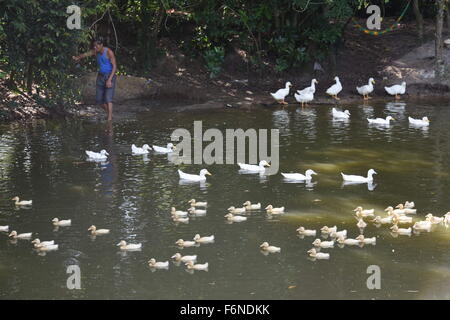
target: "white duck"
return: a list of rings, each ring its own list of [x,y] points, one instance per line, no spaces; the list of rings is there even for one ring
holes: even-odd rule
[[[268,242],[263,242],[260,246],[261,249],[265,251],[272,252],[270,253],[280,252],[282,248],[274,246],[270,246]]]
[[[356,212],[356,216],[359,217],[365,218],[366,217],[374,217],[374,209],[365,209],[365,210],[360,206],[359,206],[353,210]]]
[[[166,147],[155,146],[155,145],[152,146],[154,150],[155,151],[159,153],[170,153],[174,151],[175,150],[175,146],[171,143],[168,143]]]
[[[53,251],[58,250],[59,246],[58,244],[54,244],[50,245],[37,247],[38,250],[44,252]]]
[[[367,85],[364,85],[360,87],[356,87],[357,90],[359,94],[363,95],[363,99],[366,100],[370,99],[369,94],[373,92],[374,89],[373,84],[375,84],[375,82],[373,78],[370,78]]]
[[[27,206],[32,205],[32,200],[24,200],[20,201],[20,198],[17,196],[15,196],[15,197],[11,199],[11,200],[15,201],[15,205],[18,206]]]
[[[328,259],[330,258],[330,254],[328,253],[317,252],[315,248],[313,248],[307,251],[310,257],[317,259]]]
[[[297,90],[297,93],[301,94],[305,93],[310,92],[314,94],[316,90],[315,85],[319,83],[316,79],[312,79],[311,81],[311,85],[310,86],[305,88],[301,90]]]
[[[280,214],[284,213],[285,207],[280,207],[276,208],[271,205],[268,205],[265,209],[267,213],[272,214]]]
[[[132,154],[136,155],[140,155],[147,154],[152,150],[151,148],[148,144],[144,144],[141,148],[136,146],[135,144],[132,144],[131,148],[132,150]]]
[[[390,228],[393,233],[398,233],[400,235],[411,235],[412,231],[411,227],[406,229],[404,228],[398,228],[398,226],[396,225],[394,225]]]
[[[342,177],[344,181],[352,182],[365,183],[373,181],[373,175],[376,174],[375,170],[371,169],[369,171],[368,169],[367,177],[360,176],[354,175],[347,175],[341,172]]]
[[[179,175],[180,179],[184,180],[197,181],[206,181],[206,175],[211,175],[211,173],[209,173],[207,169],[202,169],[199,174],[200,175],[189,174],[185,173],[180,170],[178,170]]]
[[[366,238],[365,239],[364,235],[360,235],[356,237],[356,240],[360,241],[361,244],[370,244],[375,245],[376,243],[376,237]]]
[[[206,271],[208,270],[209,264],[208,263],[200,264],[194,264],[194,262],[192,261],[187,261],[185,264],[185,265],[187,268],[188,269],[204,271]]]
[[[393,216],[390,216],[383,218],[379,216],[377,216],[371,221],[374,222],[376,224],[391,224],[393,219]]]
[[[316,239],[312,244],[317,247],[324,248],[333,248],[334,246],[334,241],[321,241],[320,239]]]
[[[127,244],[127,242],[123,240],[122,240],[116,245],[119,246],[120,250],[127,251],[140,250],[142,248],[142,244],[141,243],[137,244]]]
[[[214,242],[215,237],[213,236],[215,235],[201,237],[199,234],[196,234],[193,239],[196,243],[209,243]]]
[[[8,232],[9,230],[9,226],[0,226],[0,232]]]
[[[303,106],[309,102],[313,101],[314,97],[314,96],[313,92],[309,91],[305,91],[307,92],[299,93],[294,93],[294,96],[297,102],[301,103],[302,108]]]
[[[446,224],[450,224],[450,212],[447,212],[444,216],[444,223]],[[1,231],[1,226],[0,229]]]
[[[260,210],[261,208],[261,203],[253,204],[249,201],[247,201],[243,203],[243,205],[247,211],[254,210]]]
[[[171,209],[171,214],[172,216],[181,217],[185,217],[189,214],[188,213],[187,211],[180,211],[175,209],[177,208],[173,207]]]
[[[360,241],[356,239],[347,238],[340,237],[336,240],[339,244],[350,245],[348,246],[360,245]]]
[[[15,231],[12,231],[9,235],[9,237],[11,237],[15,239],[31,239],[32,235],[32,233],[25,233],[19,234]]]
[[[331,232],[336,232],[337,230],[337,226],[331,227],[325,226],[321,228],[321,233],[328,234],[333,233]]]
[[[109,234],[110,232],[110,230],[108,229],[97,229],[95,225],[93,225],[88,228],[88,231],[91,231],[91,234],[94,235],[100,235]]]
[[[192,207],[205,207],[207,206],[207,202],[198,202],[194,199],[189,200],[188,202],[191,206]]]
[[[395,207],[399,209],[400,210],[402,210],[404,214],[415,214],[417,213],[417,209],[408,208],[403,205],[404,204],[400,204]]]
[[[426,221],[430,221],[433,224],[439,224],[443,222],[444,221],[444,217],[440,217],[434,216],[430,213],[425,216],[426,220]]]
[[[412,217],[409,217],[402,215],[393,214],[392,223],[395,224],[409,224],[413,222],[413,221]]]
[[[431,221],[426,220],[424,221],[420,221],[416,222],[413,226],[413,229],[416,231],[421,231],[430,232],[432,227],[432,225]]]
[[[335,232],[331,232],[330,235],[331,238],[347,238],[347,230],[343,229],[345,230]]]
[[[226,216],[227,220],[234,222],[242,222],[247,220],[247,217],[240,216],[236,215],[231,214],[233,213],[228,213],[228,214],[224,216],[225,218]]]
[[[159,269],[165,269],[169,267],[169,263],[168,261],[162,262],[158,262],[153,258],[151,258],[148,262],[149,267]]]
[[[395,209],[391,206],[390,206],[385,209],[385,210],[389,216],[396,215],[405,215],[405,210],[397,209]]]
[[[227,209],[230,213],[234,214],[243,213],[247,212],[245,207],[240,208],[236,208],[233,206],[232,206]]]
[[[386,125],[390,125],[390,121],[392,120],[396,120],[391,116],[387,116],[386,119],[379,118],[373,119],[371,119],[367,118],[367,119],[370,125],[371,124]]]
[[[415,204],[412,200],[411,202],[407,201],[406,201],[404,205],[405,208],[412,209],[415,207]]]
[[[180,247],[190,247],[195,246],[198,244],[194,241],[186,241],[182,239],[178,239],[180,240],[177,240],[175,244],[179,246]]]
[[[308,169],[305,173],[304,175],[299,173],[281,173],[285,178],[291,180],[308,181],[312,179],[312,175],[317,175],[317,174],[314,170]]]
[[[301,235],[308,236],[316,236],[317,233],[316,230],[310,230],[303,228],[305,227],[300,226],[300,227],[295,230]]]
[[[390,87],[384,87],[387,93],[391,95],[395,95],[395,99],[399,99],[401,98],[397,95],[401,95],[405,93],[406,89],[406,82],[402,82],[402,84],[400,85],[394,85]]]
[[[265,160],[261,160],[258,165],[254,165],[248,164],[238,163],[240,169],[248,171],[262,172],[265,171],[265,167],[270,167],[270,164]]]
[[[87,156],[91,159],[96,160],[106,160],[109,155],[109,153],[105,150],[101,150],[99,153],[91,151],[86,150],[85,152]]]
[[[285,97],[289,94],[290,87],[292,87],[292,85],[289,81],[285,83],[285,88],[280,89],[278,90],[274,93],[270,93],[271,95],[278,103],[283,104],[288,104],[288,103],[284,101]]]
[[[342,111],[340,111],[334,108],[332,108],[332,112],[333,118],[340,119],[349,119],[350,117],[350,112],[348,110]]]
[[[180,261],[184,263],[188,262],[189,261],[196,262],[197,258],[197,255],[189,255],[183,256],[179,253],[177,253],[170,258],[174,259],[176,261]]]
[[[336,76],[334,79],[336,83],[331,86],[331,87],[327,89],[326,93],[336,99],[338,100],[340,99],[336,96],[342,91],[342,86],[338,77]]]
[[[54,245],[54,240],[48,241],[42,241],[41,243],[40,238],[39,240],[38,238],[34,240],[30,243],[34,244],[34,247],[37,248],[44,246]]]
[[[57,218],[56,218],[52,219],[52,221],[53,225],[58,226],[71,226],[71,219],[65,220],[60,220]]]
[[[196,209],[196,207],[190,207],[188,210],[189,213],[193,215],[200,216],[202,216],[206,215],[207,211],[208,210],[200,209]]]
[[[411,117],[408,117],[409,123],[413,124],[411,125],[422,126],[429,126],[430,120],[426,116],[421,119],[415,119]]]

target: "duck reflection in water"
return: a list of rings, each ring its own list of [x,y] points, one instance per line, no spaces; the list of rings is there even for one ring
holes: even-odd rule
[[[344,188],[346,186],[352,186],[356,185],[367,184],[368,191],[372,191],[376,188],[377,184],[372,181],[372,182],[365,183],[355,182],[343,181],[341,187],[342,188]]]
[[[179,185],[187,186],[192,185],[199,185],[201,191],[202,190],[206,190],[208,185],[209,184],[205,181],[191,181],[183,179],[180,179],[179,181]]]
[[[100,174],[101,178],[101,190],[104,195],[108,198],[112,198],[114,194],[117,190],[116,183],[118,175],[117,155],[114,151],[114,140],[113,138],[114,134],[113,129],[113,125],[112,121],[107,121],[105,125],[105,135],[103,136],[105,148],[109,150],[110,156],[107,158],[110,160],[101,164],[101,169],[102,169]]]

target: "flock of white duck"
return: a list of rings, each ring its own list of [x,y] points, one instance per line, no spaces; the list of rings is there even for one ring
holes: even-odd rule
[[[182,256],[179,252],[171,257],[178,266],[180,262],[185,264],[188,271],[195,270],[208,270],[208,263],[200,264],[195,264],[198,255],[190,255]],[[41,255],[45,255],[48,251],[55,251],[59,249],[59,245],[53,240],[47,241],[41,241],[38,237],[31,242],[34,246],[35,250]],[[201,237],[199,234],[195,234],[193,241],[187,241],[180,239],[175,243],[180,248],[196,246],[200,244],[210,243],[214,242],[214,235]],[[206,214],[206,210],[198,209],[196,207],[206,207],[207,202],[196,202],[194,198],[188,202],[191,206],[188,213],[199,216]],[[140,251],[142,248],[142,243],[128,244],[125,240],[121,240],[117,245],[121,251]],[[22,233],[12,230],[8,236],[12,241],[21,240],[31,240],[33,236],[33,232]],[[148,262],[149,267],[153,269],[167,269],[169,265],[169,261],[159,262],[152,258]],[[98,229],[94,224],[87,229],[93,237],[109,234],[110,229]],[[187,219],[188,212],[178,211],[173,207],[171,213],[174,221],[183,221],[182,218]],[[72,220],[61,220],[55,218],[51,221],[54,227],[67,227],[72,225]],[[15,205],[19,207],[28,207],[32,205],[32,200],[20,201],[19,197],[14,197]],[[10,228],[7,224],[6,226],[0,226],[0,232],[9,232]],[[233,221],[239,221],[234,216]]]
[[[303,106],[314,99],[314,94],[316,90],[315,85],[319,82],[315,79],[312,79],[310,86],[302,90],[298,90],[294,95],[295,99]],[[284,100],[289,93],[292,84],[287,81],[286,87],[270,94],[276,101],[282,104],[287,104]],[[367,85],[356,87],[358,93],[362,95],[365,101],[369,99],[369,95],[374,89],[373,85],[375,82],[373,78],[370,78]],[[385,89],[389,94],[394,95],[396,99],[399,99],[399,95],[404,94],[406,89],[406,82],[404,82],[400,85],[396,85],[389,87],[385,87]],[[334,98],[338,100],[337,94],[343,89],[338,77],[335,77],[336,83],[325,91]],[[381,118],[367,119],[368,123],[372,125],[379,125],[388,126],[390,125],[390,121],[395,120],[392,116],[387,116],[385,119]],[[333,107],[332,112],[333,119],[340,120],[345,120],[350,119],[350,114],[349,110],[341,111]],[[421,119],[416,119],[408,116],[409,123],[414,126],[424,127],[429,125],[430,121],[426,116]]]
[[[360,233],[356,238],[347,238],[347,230],[338,231],[337,226],[330,227],[325,226],[320,229],[323,239],[330,237],[330,241],[324,241],[318,238],[312,242],[313,248],[307,251],[311,259],[330,259],[330,253],[321,252],[321,249],[334,248],[335,243],[338,247],[353,246],[376,245],[376,237],[366,237],[363,235],[364,229],[368,224],[363,219],[369,219],[377,227],[387,224],[390,225],[391,234],[395,237],[402,235],[411,236],[412,233],[419,234],[422,232],[432,232],[437,225],[443,224],[447,227],[450,223],[450,212],[448,212],[442,217],[434,216],[430,213],[425,216],[425,220],[421,220],[414,222],[411,216],[417,213],[414,202],[410,202],[406,201],[406,203],[397,205],[395,209],[391,206],[386,208],[387,216],[383,217],[379,216],[375,216],[375,209],[364,209],[360,206],[354,209],[355,216]],[[303,239],[306,235],[315,237],[317,234],[317,230],[309,230],[301,226],[296,230]],[[273,247],[272,252],[279,252],[281,248]],[[406,225],[411,225],[407,228],[400,228],[399,225]]]
[[[376,245],[376,237],[364,237],[363,232],[368,223],[364,220],[369,219],[377,227],[387,224],[391,225],[390,229],[393,236],[404,235],[410,236],[412,233],[431,232],[436,225],[443,224],[447,227],[450,223],[450,211],[442,217],[434,216],[430,213],[425,216],[425,220],[414,221],[410,215],[417,215],[414,202],[405,201],[405,204],[398,204],[394,209],[391,205],[385,209],[387,216],[383,217],[379,215],[375,216],[375,209],[364,209],[360,206],[353,210],[357,221],[356,225],[361,233],[353,239],[347,237],[347,229],[338,231],[337,226],[330,227],[325,226],[320,229],[322,237],[326,239],[330,237],[330,241],[325,241],[318,238],[312,242],[313,248],[307,251],[311,259],[329,259],[331,254],[322,252],[321,249],[334,248],[335,244],[340,247],[372,245]],[[186,211],[180,211],[172,206],[171,211],[172,219],[177,222],[186,222],[190,219],[187,215],[200,216],[206,215],[207,202],[200,202],[192,199],[188,201],[190,208]],[[229,222],[241,222],[246,221],[248,217],[241,215],[263,209],[260,203],[252,203],[246,200],[241,207],[230,206],[225,217]],[[208,263],[196,264],[197,255],[183,255],[177,253],[170,257],[176,265],[184,262],[187,271],[200,270],[208,271]],[[179,239],[174,243],[180,248],[197,247],[201,244],[214,243],[215,235],[203,236],[196,234],[192,240]],[[39,253],[58,250],[58,245],[53,241],[42,241],[37,238],[31,242]],[[141,251],[142,243],[134,244],[128,244],[122,239],[117,245],[121,251]],[[152,257],[148,262],[149,267],[153,269],[168,269],[169,261],[158,262]],[[265,241],[260,246],[261,251],[265,254],[281,252],[281,248],[270,245]],[[268,216],[285,214],[285,207],[276,208],[269,204],[265,209]],[[317,230],[311,230],[301,226],[296,231],[302,237],[317,237]],[[33,233],[23,233],[19,234],[14,229],[8,236],[13,239],[31,240]],[[98,229],[93,225],[86,230],[91,232],[91,236],[110,234],[110,229]],[[55,218],[50,222],[57,227],[66,227],[72,224],[72,220],[61,220]],[[17,206],[32,206],[32,201],[21,201],[17,196],[13,199]],[[9,232],[9,226],[0,226],[0,232]],[[406,225],[411,225],[407,228],[400,228],[399,225]]]
[[[297,102],[301,103],[302,107],[306,104],[314,100],[314,95],[316,91],[315,85],[319,82],[315,79],[311,79],[311,85],[301,90],[297,90],[294,96]],[[274,93],[270,93],[273,98],[280,104],[289,104],[284,100],[289,94],[292,85],[289,81],[285,83],[285,87],[278,90]],[[401,84],[397,84],[389,87],[384,87],[385,91],[389,94],[395,96],[396,100],[400,99],[400,95],[405,94],[406,90],[406,82],[402,82]],[[370,78],[367,85],[357,86],[356,89],[359,94],[362,95],[364,100],[370,99],[369,95],[374,91],[374,86],[375,82],[373,78]],[[338,76],[334,77],[335,83],[325,91],[327,92],[325,93],[337,100],[341,99],[336,96],[343,90],[343,88]]]
[[[364,219],[371,218],[374,225],[391,224],[391,230],[394,235],[410,235],[414,232],[430,232],[435,224],[450,224],[450,212],[446,213],[442,218],[427,214],[424,221],[416,221],[410,228],[400,228],[399,225],[412,224],[413,220],[410,214],[417,214],[413,202],[400,203],[396,208],[390,207],[386,208],[387,217],[375,216],[375,209],[365,210],[361,207],[354,209],[357,226],[361,232],[355,239],[347,238],[347,230],[338,231],[336,226],[332,227],[324,226],[320,231],[325,238],[330,237],[330,242],[317,239],[312,243],[314,247],[307,252],[312,259],[329,259],[330,253],[319,252],[322,248],[333,248],[336,242],[338,246],[353,245],[376,244],[376,237],[366,238],[362,233],[367,224]],[[175,207],[171,207],[171,216],[174,222],[188,223],[190,216],[204,216],[207,212],[207,203],[190,199],[188,211],[178,211]],[[247,200],[242,207],[229,207],[225,217],[230,223],[247,221],[247,217],[241,214],[262,209],[261,203],[253,204]],[[197,255],[188,255],[182,256],[179,252],[170,257],[177,264],[184,263],[188,271],[197,270],[208,270],[208,263],[196,264]],[[131,150],[133,155],[144,155],[152,151],[164,154],[174,152],[175,146],[169,142],[166,147],[144,145],[140,148],[133,144]],[[214,242],[214,235],[202,237],[197,233],[192,240],[179,239],[175,243],[180,248],[191,247]],[[298,92],[294,96],[301,104],[312,101],[317,81],[313,79],[310,86]],[[341,173],[342,178],[345,182],[362,183],[372,182],[376,170],[370,169],[366,177]],[[31,241],[37,251],[44,254],[49,251],[58,250],[58,245],[53,241],[42,241],[37,238]],[[261,160],[258,165],[238,163],[239,168],[245,172],[262,173],[271,165],[265,160]],[[286,180],[303,181],[312,181],[312,175],[318,175],[314,170],[308,169],[305,174],[297,173],[281,173]],[[212,175],[206,169],[202,169],[198,175],[185,173],[180,170],[178,172],[180,179],[195,182],[206,180],[206,175]],[[106,161],[109,154],[105,149],[99,152],[85,151],[89,161]],[[122,239],[117,245],[121,251],[139,251],[142,247],[141,243],[129,244]],[[370,78],[368,84],[357,88],[358,92],[366,99],[373,90],[374,79]],[[271,96],[281,103],[285,103],[284,98],[288,95],[291,84],[288,82],[285,89],[281,89]],[[388,93],[397,96],[405,92],[405,83],[385,88]],[[337,94],[343,89],[337,76],[336,83],[328,89],[326,93],[337,99]],[[266,241],[259,246],[264,254],[280,252],[281,248],[270,245]],[[168,269],[169,261],[159,262],[152,258],[147,263],[153,269]],[[270,204],[265,207],[267,215],[279,215],[285,212],[285,207],[274,207]],[[18,233],[14,229],[8,236],[13,239],[19,239],[32,240],[32,233]],[[340,119],[349,119],[351,113],[347,110],[341,112],[333,108],[332,113],[333,118]],[[94,236],[109,234],[110,229],[98,229],[93,225],[87,230]],[[61,220],[54,218],[51,222],[56,227],[62,227],[71,226],[72,220]],[[308,230],[301,226],[296,230],[300,236],[316,236],[316,230]],[[32,200],[20,200],[19,197],[14,197],[15,205],[19,207],[28,207],[32,205]],[[393,118],[389,116],[385,119],[368,119],[369,123],[388,125]],[[429,125],[427,116],[420,120],[409,117],[409,122],[416,125]],[[9,226],[0,226],[0,232],[9,232]]]

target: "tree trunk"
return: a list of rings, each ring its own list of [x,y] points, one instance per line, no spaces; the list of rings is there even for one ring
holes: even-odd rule
[[[149,5],[149,0],[142,0],[141,3],[141,7],[140,14],[141,24],[138,37],[139,41],[139,56],[142,69],[147,70],[150,65],[150,47],[155,44],[150,44],[151,34],[152,30],[150,29],[151,19]]]
[[[450,2],[447,2],[446,10],[447,18],[447,31],[449,34],[450,36]]]
[[[33,75],[33,64],[30,62],[28,66],[27,73],[27,79],[26,84],[27,92],[30,96],[32,93]]]
[[[419,0],[413,0],[413,9],[416,19],[417,26],[418,30],[418,37],[421,42],[423,40],[424,26],[423,17],[420,11],[419,4]]]
[[[162,23],[165,16],[165,11],[163,3],[160,0],[159,5],[160,5],[159,10],[156,10],[155,13],[155,18],[154,25],[152,28],[152,35],[151,37],[156,40],[157,39],[162,27]]]
[[[279,32],[280,28],[280,18],[279,20],[280,13],[278,9],[276,8],[274,11],[275,31],[278,32]]]
[[[436,32],[435,49],[436,69],[435,67],[436,74],[436,78],[441,79],[444,75],[445,70],[443,56],[443,39],[442,37],[443,27],[444,9],[445,5],[444,0],[436,0],[437,5],[438,7],[436,19]]]
[[[16,89],[17,87],[16,83],[15,82],[16,70],[15,72],[14,70],[10,72],[9,78],[6,82],[7,87],[10,89]]]

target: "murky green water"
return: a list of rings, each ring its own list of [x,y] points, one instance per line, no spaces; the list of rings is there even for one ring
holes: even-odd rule
[[[298,238],[295,230],[300,225],[313,229],[335,224],[341,229],[346,228],[352,238],[360,234],[351,210],[359,205],[375,209],[382,215],[385,207],[409,200],[415,201],[421,219],[428,212],[441,216],[450,209],[450,129],[450,110],[448,101],[430,103],[380,104],[348,107],[352,115],[349,122],[332,122],[331,106],[320,106],[303,109],[265,109],[249,111],[229,110],[193,113],[149,112],[131,120],[116,122],[111,129],[104,124],[79,121],[40,121],[28,126],[14,125],[0,127],[0,152],[0,225],[8,225],[19,232],[32,232],[42,240],[55,240],[61,248],[44,256],[36,254],[29,241],[11,242],[5,233],[0,233],[0,297],[16,299],[59,298],[174,299],[289,299],[450,298],[450,230],[441,225],[433,233],[393,237],[387,227],[368,226],[363,234],[378,237],[376,246],[322,249],[332,255],[329,261],[309,261],[306,251],[312,247],[313,237]],[[285,183],[280,174],[263,178],[258,175],[241,175],[236,165],[180,165],[181,170],[194,173],[205,167],[213,174],[204,185],[179,183],[176,166],[165,155],[131,156],[131,143],[164,145],[175,128],[192,129],[194,120],[203,120],[203,128],[280,129],[280,172],[303,172],[311,167],[318,173],[312,185]],[[250,214],[246,222],[227,224],[224,217],[229,206],[240,206],[246,200],[286,207],[286,215],[269,219],[264,212],[257,211]],[[198,263],[209,262],[209,271],[186,272],[185,267],[170,263],[169,269],[152,272],[146,262],[152,257],[163,262],[176,252],[198,255]],[[174,224],[169,213],[171,205],[184,210],[190,198],[209,202],[207,216],[194,218],[187,224]],[[375,183],[368,188],[367,184],[344,186],[339,173],[365,174],[370,167],[376,169]],[[191,239],[197,233],[216,236],[215,243],[179,250],[174,243],[178,238]],[[79,264],[81,272],[81,290],[67,290],[67,266]],[[111,154],[109,163],[105,165],[85,161],[84,150],[97,150],[106,148]],[[368,265],[378,265],[381,270],[381,290],[369,290],[366,285]],[[390,128],[368,127],[365,117],[393,115],[397,120]],[[121,240],[144,243],[141,252],[120,253],[115,245]],[[407,116],[420,117],[425,115],[432,121],[428,130],[408,127]],[[32,209],[16,209],[11,199],[15,194],[34,201]],[[280,254],[263,255],[258,248],[263,240],[282,248]],[[91,225],[111,229],[111,233],[92,240],[87,229]],[[72,220],[72,226],[54,229],[50,221],[55,217]]]

